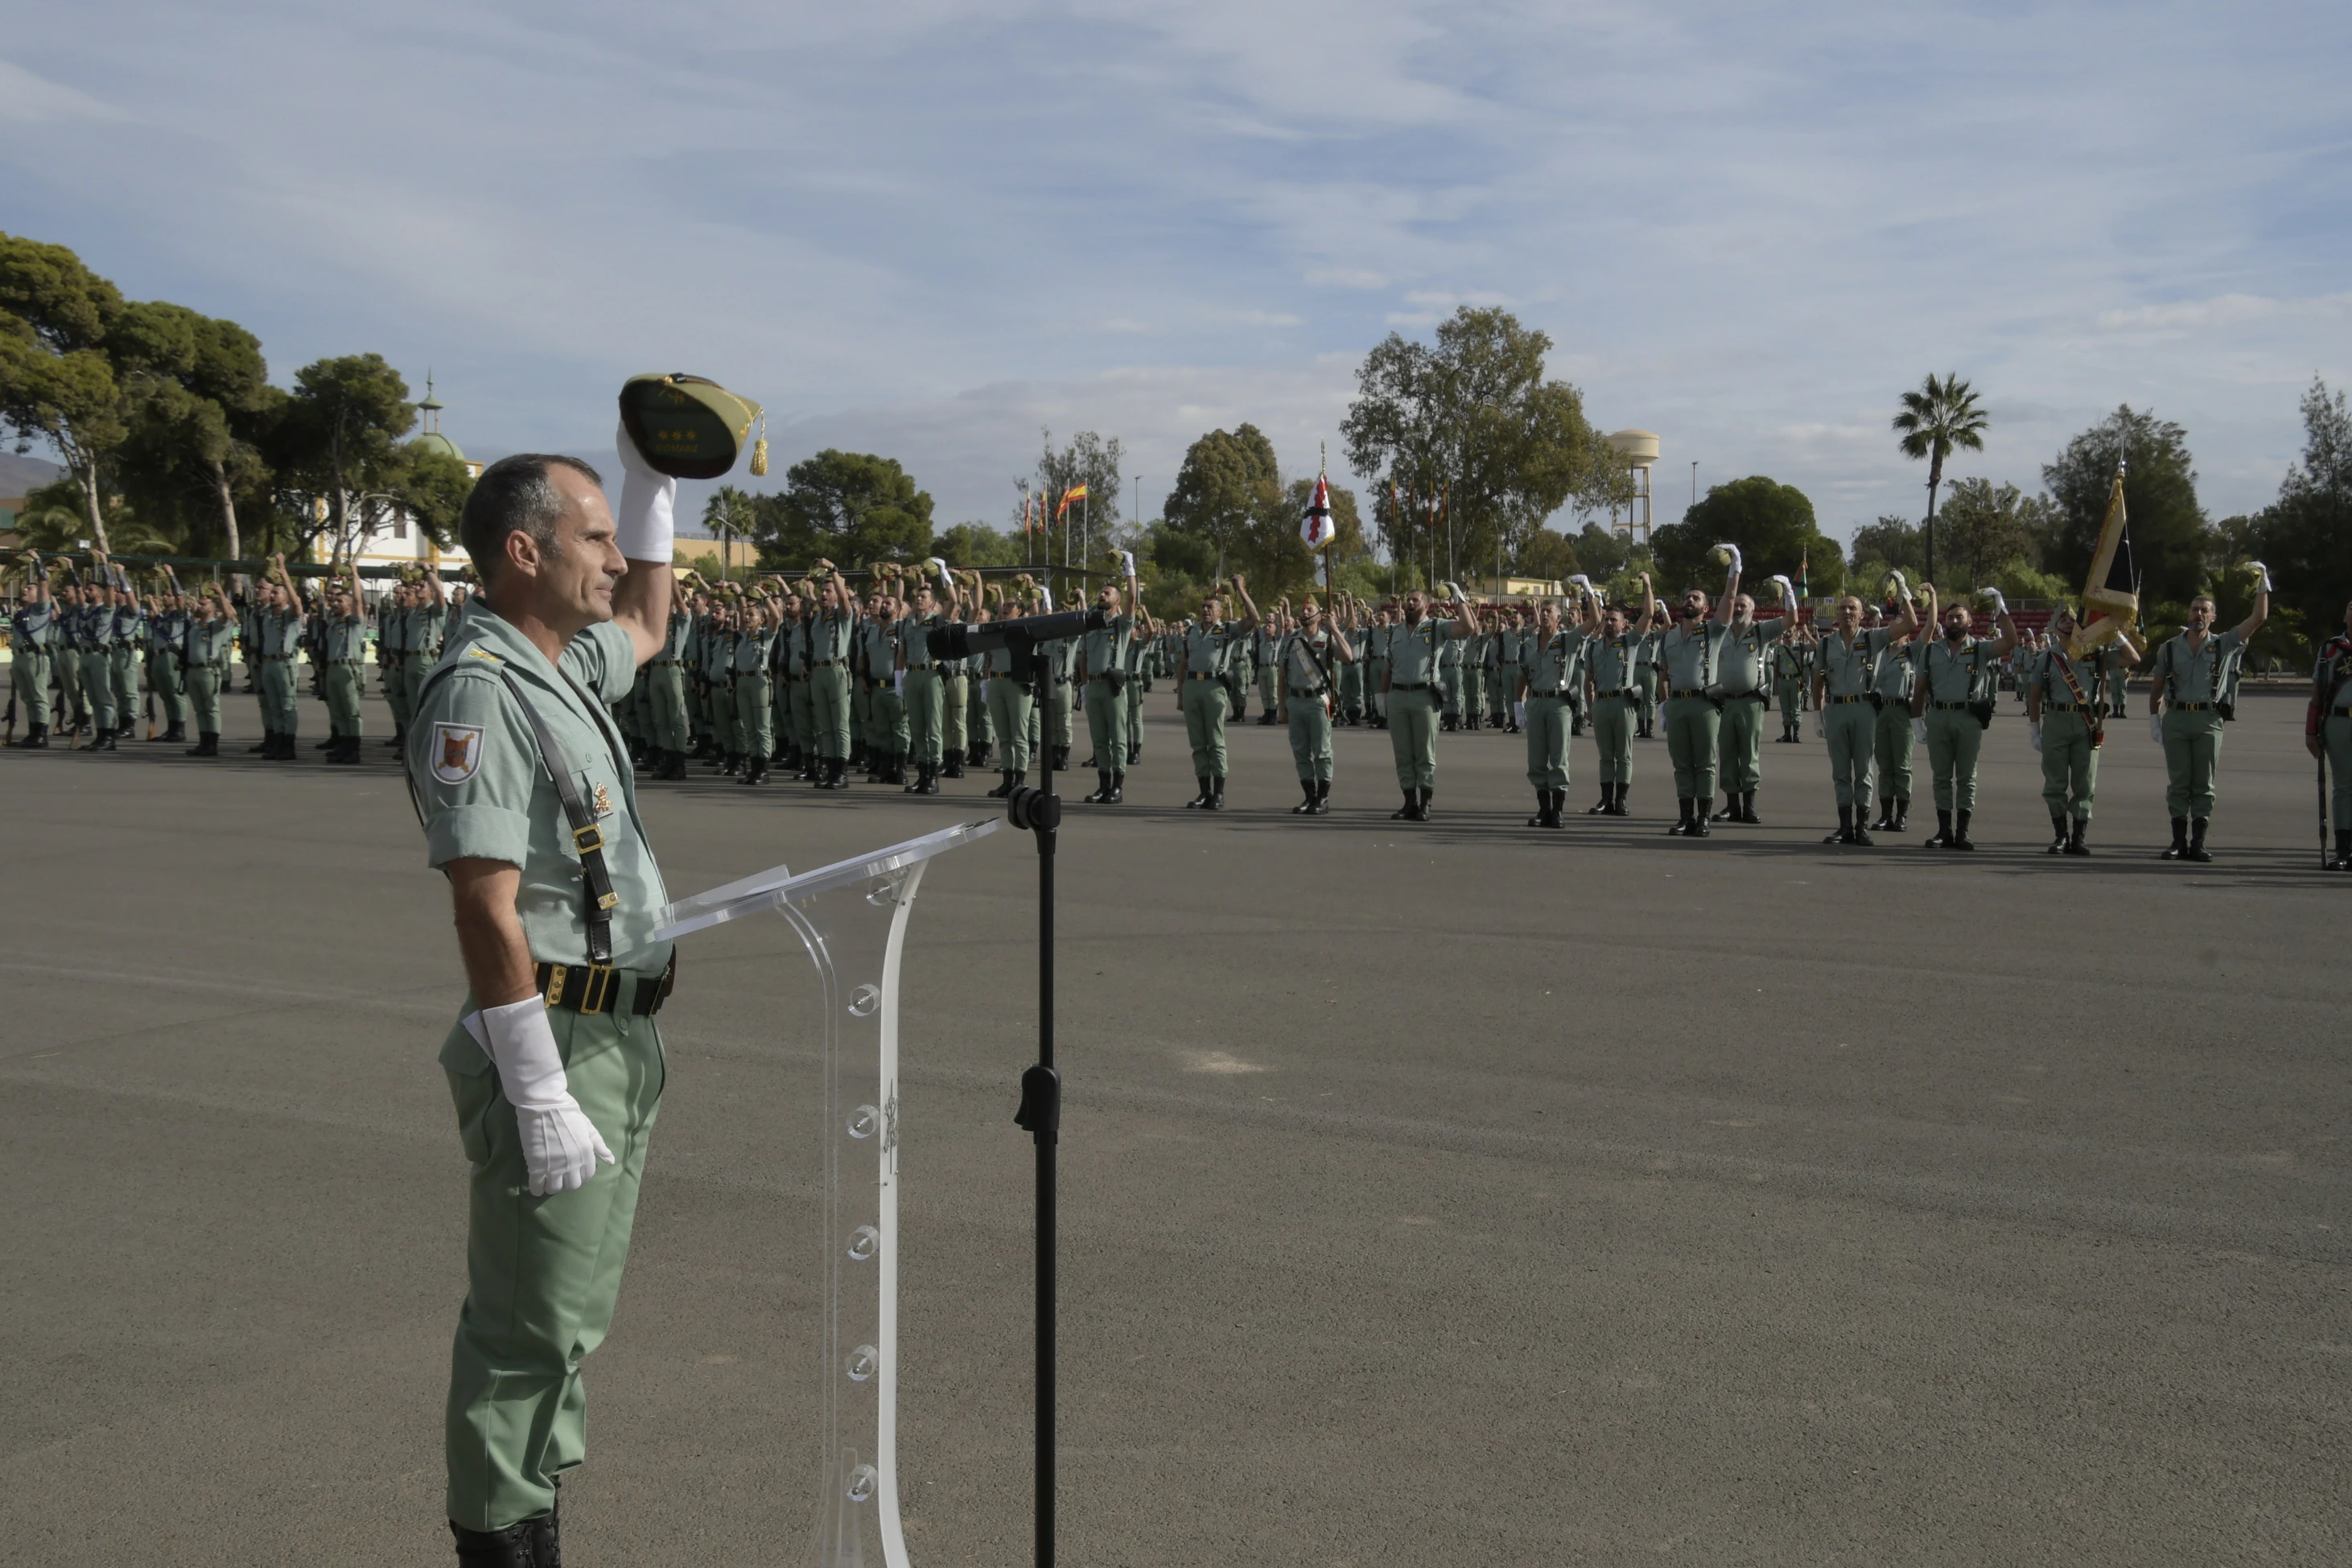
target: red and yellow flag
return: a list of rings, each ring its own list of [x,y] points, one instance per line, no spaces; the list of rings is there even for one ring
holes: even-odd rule
[[[1086,499],[1088,494],[1087,486],[1082,483],[1066,489],[1059,500],[1055,516],[1057,522],[1061,521],[1068,507],[1075,501]]]

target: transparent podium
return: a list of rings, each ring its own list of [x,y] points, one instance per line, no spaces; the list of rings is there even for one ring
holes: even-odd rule
[[[895,1459],[897,1368],[897,1210],[898,1167],[898,1019],[901,948],[911,906],[931,858],[998,831],[1000,821],[963,823],[795,876],[781,866],[671,904],[656,939],[671,941],[724,923],[774,912],[790,923],[818,973],[818,1030],[824,1067],[821,1385],[822,1469],[811,1568],[861,1568],[877,1544],[886,1568],[907,1568]]]

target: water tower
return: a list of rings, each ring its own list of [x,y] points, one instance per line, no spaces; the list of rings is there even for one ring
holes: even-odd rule
[[[1631,428],[1610,434],[1606,440],[1628,465],[1632,474],[1634,494],[1621,520],[1619,509],[1612,507],[1612,532],[1644,548],[1649,544],[1652,523],[1652,475],[1660,455],[1660,439],[1654,433]]]

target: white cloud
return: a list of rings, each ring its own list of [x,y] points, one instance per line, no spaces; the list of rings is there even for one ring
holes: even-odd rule
[[[2209,298],[2104,311],[2096,319],[2103,331],[2121,333],[2180,333],[2231,327],[2283,317],[2315,319],[2340,319],[2352,309],[2352,292],[2300,299],[2282,299],[2233,292]]]
[[[58,120],[110,121],[130,120],[129,114],[80,90],[45,78],[6,60],[0,60],[0,122],[32,124]]]

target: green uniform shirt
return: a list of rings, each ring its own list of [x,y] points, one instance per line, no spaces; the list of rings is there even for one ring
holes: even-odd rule
[[[2095,712],[2105,699],[2105,687],[2110,672],[2119,672],[2124,668],[2122,651],[2113,646],[2099,648],[2086,658],[2076,659],[2066,653],[2062,645],[2055,643],[2034,654],[2030,670],[2020,672],[2021,685],[2027,689],[2040,688],[2044,704],[2074,704],[2075,699],[2066,678],[2069,671],[2081,689],[2083,704]]]
[[[1571,696],[1580,685],[1589,642],[1593,642],[1580,627],[1564,627],[1559,633],[1546,641],[1539,629],[1526,633],[1521,651],[1529,695]]]
[[[1454,622],[1425,616],[1418,624],[1399,623],[1391,627],[1389,652],[1391,686],[1430,684],[1444,648],[1453,636]]]
[[[2234,667],[2243,645],[2235,629],[2207,636],[2201,648],[2191,649],[2186,631],[2159,646],[2154,668],[2154,679],[2168,705],[2210,703],[2232,700]]]
[[[1728,625],[1720,653],[1716,683],[1725,695],[1744,695],[1765,688],[1768,650],[1783,635],[1789,624],[1786,616],[1750,622],[1744,626]]]
[[[1120,614],[1110,618],[1104,627],[1089,631],[1084,634],[1080,645],[1087,675],[1090,680],[1114,669],[1125,670],[1129,667],[1133,622],[1129,615]]]
[[[1861,630],[1850,644],[1841,631],[1832,630],[1822,637],[1815,653],[1825,679],[1826,695],[1831,697],[1868,695],[1877,675],[1881,659],[1892,640],[1893,629],[1884,627]]]
[[[1719,683],[1730,628],[1725,624],[1705,620],[1677,624],[1664,633],[1658,648],[1669,692],[1679,690],[1705,690]]]
[[[228,662],[231,644],[237,631],[235,621],[228,617],[207,620],[191,619],[184,634],[184,653],[186,664],[191,667],[225,668]]]
[[[1193,622],[1183,632],[1181,644],[1187,675],[1223,675],[1234,653],[1248,641],[1240,622],[1228,620],[1210,626]]]
[[[1334,636],[1327,623],[1311,633],[1303,630],[1292,631],[1282,639],[1278,660],[1285,695],[1294,693],[1322,694],[1328,690],[1337,674],[1337,655],[1333,651]]]
[[[367,637],[367,622],[356,614],[326,622],[324,632],[325,656],[331,661],[358,663],[364,659]]]
[[[1631,632],[1612,638],[1603,635],[1591,638],[1587,653],[1587,661],[1596,692],[1602,694],[1620,692],[1630,686],[1639,667],[1641,641]]]
[[[1940,635],[1918,646],[1916,658],[1930,702],[1958,703],[1980,701],[1980,691],[1989,681],[1997,679],[1992,652],[1996,639],[1965,636],[1956,643]]]
[[[637,811],[634,775],[625,744],[603,709],[626,695],[635,682],[634,652],[628,633],[610,622],[584,629],[564,648],[560,669],[485,604],[468,612],[431,678],[409,732],[409,770],[425,823],[429,864],[436,868],[459,858],[481,858],[519,866],[518,910],[532,957],[541,963],[587,963],[584,879],[571,831],[529,722],[499,674],[511,673],[560,745],[582,799],[593,811],[605,841],[603,853],[619,902],[610,912],[614,963],[623,968],[657,972],[669,962],[669,946],[651,940],[669,900]]]
[[[747,630],[739,635],[731,654],[731,669],[737,674],[756,674],[766,673],[772,652],[773,630],[761,617]]]

